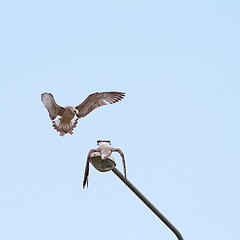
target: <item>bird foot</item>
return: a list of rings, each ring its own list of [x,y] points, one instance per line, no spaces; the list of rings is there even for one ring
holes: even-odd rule
[[[68,133],[72,135],[73,134],[72,130],[68,130]]]
[[[62,131],[60,131],[60,136],[64,137],[63,136],[66,134]]]

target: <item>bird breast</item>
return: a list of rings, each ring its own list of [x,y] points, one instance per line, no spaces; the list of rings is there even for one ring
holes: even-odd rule
[[[64,123],[68,123],[74,118],[75,114],[72,110],[73,109],[68,109],[70,108],[66,107],[64,112],[62,116],[62,122]]]

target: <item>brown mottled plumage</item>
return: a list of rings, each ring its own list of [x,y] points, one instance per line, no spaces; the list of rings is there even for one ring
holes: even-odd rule
[[[53,126],[56,131],[60,132],[60,136],[63,136],[68,133],[73,134],[73,130],[76,126],[79,118],[85,117],[87,115],[92,111],[97,108],[104,105],[115,103],[119,101],[125,97],[125,93],[121,92],[97,92],[90,95],[80,104],[75,107],[70,106],[64,107],[58,105],[55,100],[51,93],[41,93],[41,99],[44,105],[48,109],[50,119],[52,120]],[[61,117],[55,120],[54,120],[57,116]]]

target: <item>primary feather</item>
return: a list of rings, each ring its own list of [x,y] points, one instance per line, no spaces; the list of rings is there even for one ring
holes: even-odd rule
[[[97,92],[88,96],[82,103],[75,107],[78,109],[79,113],[79,118],[83,117],[87,115],[92,111],[97,108],[104,105],[115,103],[119,101],[124,98],[125,94],[126,93],[120,92]]]

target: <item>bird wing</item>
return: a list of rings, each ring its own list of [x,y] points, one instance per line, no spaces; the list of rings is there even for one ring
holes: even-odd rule
[[[97,92],[88,96],[82,103],[75,107],[79,110],[79,118],[81,118],[85,116],[95,109],[99,107],[104,105],[116,103],[117,102],[124,98],[125,94],[126,93],[120,92]]]
[[[86,185],[88,188],[88,183],[89,169],[89,165],[91,158],[92,153],[97,152],[99,152],[99,149],[91,149],[88,154],[86,164],[84,175],[83,186],[84,189]]]
[[[124,154],[121,149],[117,148],[113,148],[112,151],[114,152],[118,152],[122,158],[122,160],[124,172],[125,180],[127,178],[126,167],[125,159]]]
[[[49,113],[49,118],[50,116],[51,120],[54,120],[57,116],[58,115],[62,115],[65,109],[65,108],[60,106],[56,103],[54,98],[52,94],[50,93],[42,93],[41,95],[41,99],[44,105],[47,109]]]

